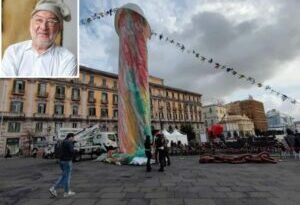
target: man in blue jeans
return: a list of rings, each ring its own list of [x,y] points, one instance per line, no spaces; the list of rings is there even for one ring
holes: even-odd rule
[[[59,164],[62,171],[62,174],[57,181],[49,190],[50,193],[55,197],[57,197],[57,194],[56,189],[60,187],[64,187],[64,197],[68,197],[76,194],[70,190],[70,183],[72,168],[72,161],[74,153],[74,135],[73,133],[69,133],[63,141],[61,145],[60,161]]]

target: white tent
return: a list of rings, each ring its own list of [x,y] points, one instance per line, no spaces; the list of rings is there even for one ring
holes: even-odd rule
[[[168,147],[170,147],[171,143],[171,141],[176,142],[177,142],[177,139],[172,136],[171,133],[170,134],[167,130],[163,130],[162,133],[168,141]]]
[[[171,134],[171,136],[174,138],[176,138],[176,142],[180,141],[182,143],[180,144],[187,145],[188,145],[187,135],[185,135],[181,133],[176,129]]]

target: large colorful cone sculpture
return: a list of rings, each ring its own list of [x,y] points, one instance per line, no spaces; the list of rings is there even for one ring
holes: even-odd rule
[[[147,64],[147,40],[150,36],[151,32],[150,27],[141,9],[137,5],[129,3],[125,5],[118,10],[115,17],[115,29],[119,36],[119,66],[118,93],[119,97],[118,106],[118,134],[121,152],[130,156],[144,156],[144,140],[146,135],[151,136],[150,105],[149,84],[148,80],[149,78]]]

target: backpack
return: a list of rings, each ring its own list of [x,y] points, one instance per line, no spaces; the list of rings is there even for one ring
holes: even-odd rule
[[[60,159],[62,156],[62,152],[63,154],[62,149],[62,147],[63,141],[58,141],[55,146],[54,152],[55,156],[56,159]]]

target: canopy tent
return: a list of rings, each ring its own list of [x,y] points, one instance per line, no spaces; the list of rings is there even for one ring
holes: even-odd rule
[[[175,137],[173,138],[176,138],[178,143],[179,140],[181,143],[181,144],[186,145],[188,145],[187,135],[185,135],[181,133],[176,129],[175,129],[171,135]]]
[[[171,141],[176,142],[174,143],[178,143],[179,140],[182,143],[180,144],[186,145],[188,144],[187,135],[182,134],[177,130],[176,129],[171,133],[170,134],[167,130],[163,130],[162,133],[163,135],[164,133],[165,138],[168,139],[168,144],[169,148],[171,145]]]

